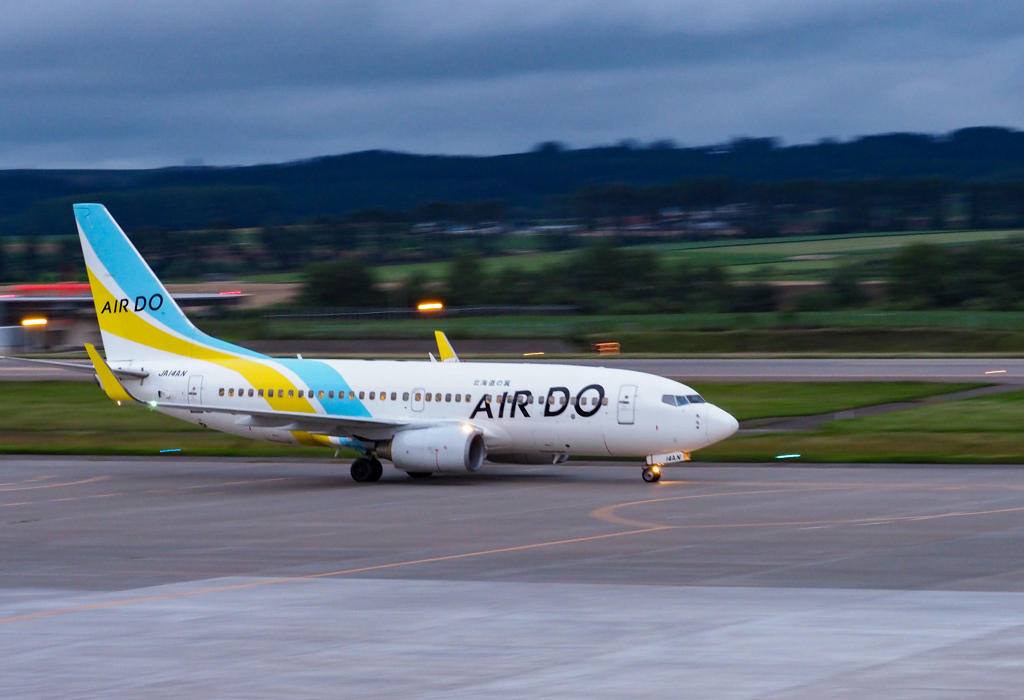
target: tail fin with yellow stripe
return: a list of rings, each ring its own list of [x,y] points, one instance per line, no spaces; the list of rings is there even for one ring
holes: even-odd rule
[[[100,204],[74,204],[74,210],[105,352],[109,361],[119,363],[167,357],[263,357],[257,353],[208,336],[192,324],[104,206]]]

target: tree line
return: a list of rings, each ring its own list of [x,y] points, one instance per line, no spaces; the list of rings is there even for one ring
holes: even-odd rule
[[[513,305],[569,305],[585,313],[628,314],[661,313],[743,313],[788,310],[823,311],[871,306],[898,309],[1024,310],[1024,241],[988,243],[952,248],[926,244],[907,246],[879,264],[852,263],[835,267],[822,287],[784,302],[778,286],[764,282],[736,280],[715,263],[664,263],[649,250],[619,247],[606,240],[576,252],[554,265],[536,269],[510,263],[497,269],[488,268],[478,256],[461,255],[450,262],[441,283],[430,284],[421,276],[388,287],[379,283],[373,269],[354,260],[318,263],[307,272],[300,304],[320,308],[357,308],[408,307],[426,298],[441,297],[448,306]],[[884,294],[868,293],[869,283],[884,282]]]

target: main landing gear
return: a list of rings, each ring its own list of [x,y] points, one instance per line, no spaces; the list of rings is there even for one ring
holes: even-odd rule
[[[352,478],[357,482],[375,482],[379,480],[383,473],[383,467],[380,461],[373,457],[356,459],[351,466],[350,473]]]
[[[652,483],[659,481],[661,477],[661,471],[659,466],[652,466],[652,467],[643,468],[642,477],[645,482]]]

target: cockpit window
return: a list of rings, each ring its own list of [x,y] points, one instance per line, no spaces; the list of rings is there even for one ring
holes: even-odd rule
[[[689,403],[702,404],[707,402],[699,395],[694,395],[690,395],[684,398],[689,399]],[[681,398],[683,397],[678,397]]]
[[[702,401],[699,396],[693,397],[694,396],[689,397],[680,395],[663,395],[662,400],[663,402],[671,406],[682,406],[692,402],[696,403]],[[692,400],[696,397],[696,401]]]

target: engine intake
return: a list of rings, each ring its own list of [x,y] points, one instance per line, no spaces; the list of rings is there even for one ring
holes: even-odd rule
[[[444,472],[479,471],[486,456],[486,449],[482,435],[477,431],[460,426],[442,426],[433,428],[413,429],[398,432],[391,441],[377,443],[376,450],[378,457],[391,460],[397,468],[408,471]]]

